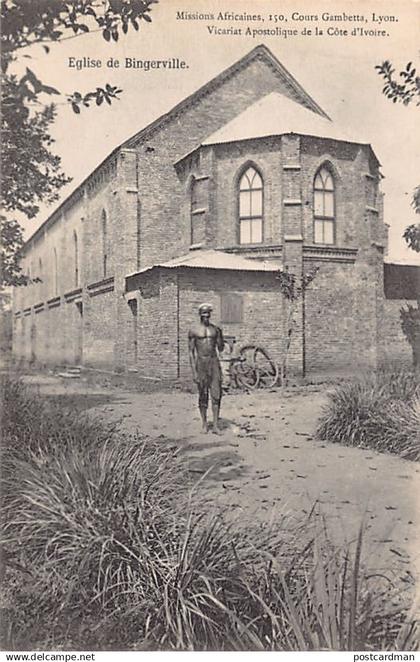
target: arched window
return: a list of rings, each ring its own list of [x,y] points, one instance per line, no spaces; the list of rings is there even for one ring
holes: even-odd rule
[[[38,279],[39,277],[38,288],[39,294],[42,294],[43,284],[43,267],[42,260],[40,257],[38,260]]]
[[[75,230],[73,234],[74,260],[74,283],[75,287],[78,287],[79,283],[79,260],[78,243],[78,239],[76,231]]]
[[[249,167],[243,174],[239,181],[239,244],[250,244],[261,243],[263,240],[263,182],[261,176],[253,167]]]
[[[314,180],[314,243],[329,244],[334,244],[335,240],[335,188],[333,176],[327,168],[323,165],[317,173]]]
[[[102,212],[102,265],[103,277],[105,278],[107,275],[108,246],[107,231],[107,217],[104,209]]]
[[[190,215],[191,243],[192,245],[205,242],[205,213],[207,208],[208,188],[208,183],[207,179],[199,179],[193,178],[190,185]]]
[[[58,261],[57,250],[54,246],[53,253],[53,293],[54,295],[58,295]]]

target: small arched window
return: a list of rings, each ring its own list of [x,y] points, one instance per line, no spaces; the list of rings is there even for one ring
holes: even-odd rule
[[[78,241],[78,237],[76,231],[74,231],[73,236],[74,259],[74,283],[75,287],[78,287],[79,283],[79,260]]]
[[[324,165],[317,173],[314,180],[314,243],[331,244],[335,244],[335,186],[333,176],[329,170]]]
[[[54,246],[53,253],[53,293],[54,295],[58,295],[58,261],[57,250]]]
[[[39,293],[42,294],[43,282],[43,267],[42,260],[40,257],[38,260],[38,280],[39,278],[38,285]]]
[[[251,244],[262,243],[263,239],[263,182],[261,176],[254,167],[248,167],[239,180],[239,244]]]
[[[107,275],[108,259],[108,243],[107,230],[108,232],[107,223],[107,218],[105,210],[102,210],[102,221],[101,225],[102,233],[102,270],[104,279]]]
[[[192,245],[205,242],[205,214],[207,207],[208,187],[208,183],[207,179],[199,179],[193,178],[190,185],[190,215],[191,243]]]

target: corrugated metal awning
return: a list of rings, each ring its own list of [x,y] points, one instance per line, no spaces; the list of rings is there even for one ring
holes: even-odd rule
[[[282,269],[280,261],[276,260],[271,260],[251,259],[225,252],[211,249],[205,250],[196,250],[182,256],[174,258],[165,262],[156,263],[126,276],[127,289],[132,289],[127,286],[135,278],[159,268],[175,270],[181,268],[220,270],[227,270],[253,272],[260,272],[274,273]]]

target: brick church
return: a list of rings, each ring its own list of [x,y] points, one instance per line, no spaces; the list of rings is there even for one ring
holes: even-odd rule
[[[377,366],[386,361],[410,361],[410,348],[400,332],[399,307],[404,301],[418,298],[419,268],[386,264],[387,228],[383,218],[380,165],[372,147],[346,136],[265,46],[259,46],[112,152],[64,201],[26,243],[23,258],[24,272],[40,281],[14,291],[14,349],[15,359],[59,366],[64,365],[120,372],[136,370],[141,377],[173,380],[189,378],[187,334],[202,300],[214,304],[213,320],[240,344],[261,344],[280,362],[285,344],[285,310],[276,273],[286,266],[298,276],[317,265],[319,271],[298,307],[289,363],[296,375],[339,374]]]

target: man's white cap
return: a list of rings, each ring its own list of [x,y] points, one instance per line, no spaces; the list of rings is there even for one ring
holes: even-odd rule
[[[199,314],[203,313],[204,312],[212,312],[213,308],[213,307],[211,304],[207,303],[202,303],[199,307],[198,312],[199,310]]]

